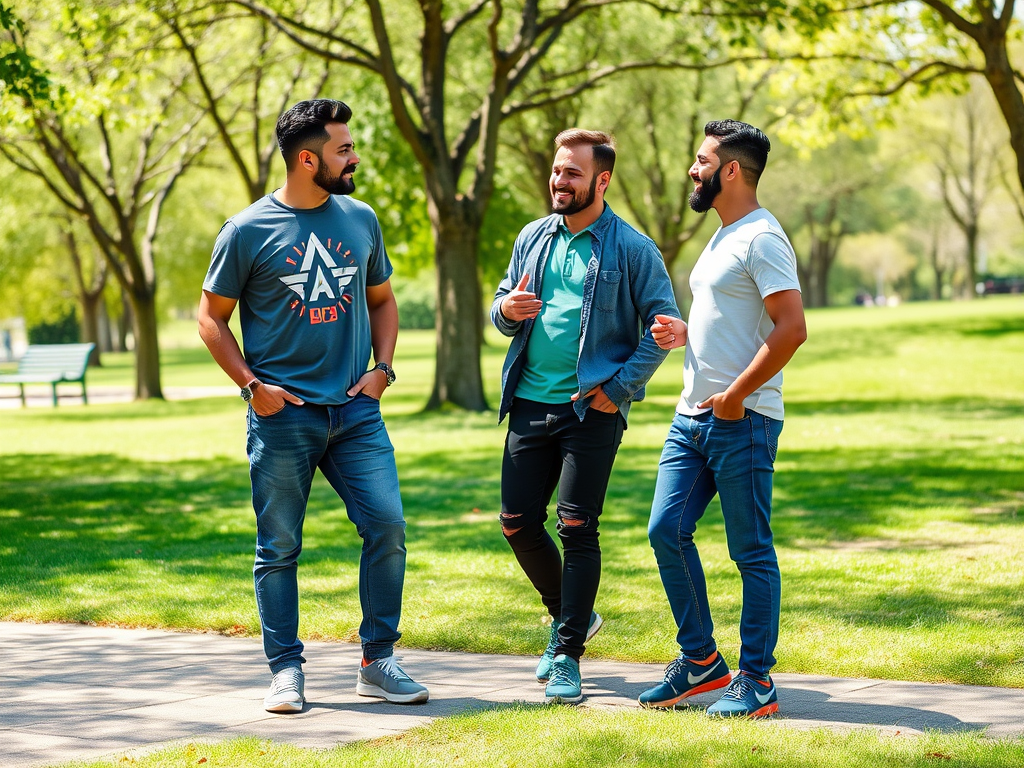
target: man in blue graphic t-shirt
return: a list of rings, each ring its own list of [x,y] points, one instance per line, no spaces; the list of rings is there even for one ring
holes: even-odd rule
[[[405,568],[405,527],[393,449],[380,413],[380,396],[395,379],[392,363],[398,331],[398,309],[389,281],[392,272],[376,215],[370,207],[347,196],[356,189],[352,178],[359,161],[348,126],[352,110],[340,101],[320,99],[298,103],[281,116],[275,130],[288,172],[284,186],[230,219],[218,234],[198,313],[200,334],[217,362],[238,385],[249,407],[247,441],[257,533],[254,579],[264,647],[274,679],[263,704],[268,712],[301,712],[304,702],[303,645],[298,638],[297,560],[301,551],[302,526],[313,475],[318,467],[342,499],[363,541],[359,583],[363,659],[357,677],[357,693],[398,703],[425,702],[429,691],[412,680],[395,661]],[[239,304],[244,356],[227,323]]]

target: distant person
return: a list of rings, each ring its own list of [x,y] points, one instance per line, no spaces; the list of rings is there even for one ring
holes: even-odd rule
[[[686,345],[683,391],[661,457],[649,529],[662,580],[678,629],[679,657],[668,665],[663,682],[640,695],[640,705],[667,708],[697,693],[728,687],[720,699],[707,710],[710,715],[760,717],[778,711],[777,694],[769,673],[774,664],[780,613],[780,575],[770,526],[773,467],[783,422],[782,369],[807,337],[794,252],[779,222],[758,203],[756,190],[771,144],[760,130],[732,119],[707,123],[704,140],[689,172],[696,186],[688,202],[697,213],[715,208],[722,222],[689,275],[693,299],[688,324],[667,317],[651,327],[655,339],[665,350]],[[729,553],[741,573],[743,602],[740,623],[739,673],[733,678],[714,641],[705,577],[693,537],[696,526],[717,491],[722,505]]]
[[[304,704],[303,645],[298,636],[297,562],[302,548],[302,528],[313,475],[318,467],[345,503],[347,513],[363,541],[359,570],[363,660],[357,676],[357,693],[399,703],[427,701],[428,689],[414,682],[396,662],[392,649],[398,638],[406,558],[405,526],[393,448],[381,416],[379,398],[396,378],[391,366],[398,332],[398,309],[389,280],[392,271],[374,210],[351,197],[358,160],[348,126],[352,110],[341,101],[318,99],[297,103],[279,118],[275,133],[288,170],[285,185],[230,219],[221,230],[203,288],[199,319],[200,334],[217,362],[241,389],[241,396],[248,404],[248,450],[257,533],[254,576],[264,647],[274,679],[263,705],[270,712],[299,712]],[[227,322],[240,301],[244,358]],[[371,349],[376,365],[369,367]]]
[[[550,181],[552,215],[527,225],[516,239],[507,273],[497,289],[491,312],[492,322],[505,335],[513,337],[504,365],[500,420],[509,415],[501,482],[501,527],[515,555],[552,618],[550,641],[535,672],[549,702],[575,703],[583,699],[579,664],[586,642],[599,630],[603,619],[593,610],[602,568],[597,528],[611,471],[631,402],[644,398],[644,385],[667,355],[644,330],[660,315],[678,315],[672,285],[657,246],[614,214],[604,201],[616,158],[612,138],[605,133],[575,129],[558,134]],[[557,484],[557,525],[565,560],[545,527],[547,507]]]

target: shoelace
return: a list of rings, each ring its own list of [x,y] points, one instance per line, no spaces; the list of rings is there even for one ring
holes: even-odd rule
[[[743,700],[746,695],[754,690],[754,683],[745,675],[737,675],[721,698],[726,699]]]
[[[683,671],[687,660],[681,656],[675,659],[667,666],[664,678],[665,682],[670,682],[675,676]]]
[[[563,663],[562,664],[556,663],[552,667],[549,679],[549,685],[570,684],[575,684],[570,665]]]
[[[299,682],[300,670],[293,667],[287,667],[274,675],[272,682],[272,692],[276,694],[288,691],[293,691],[298,694],[299,688]]]
[[[398,663],[402,658],[393,655],[384,659],[380,660],[380,668],[385,674],[399,680],[412,680],[410,676],[402,670]]]
[[[554,654],[554,650],[557,646],[558,642],[557,637],[559,626],[556,622],[552,622],[550,633],[549,642],[545,650],[545,653],[549,653],[552,657]]]

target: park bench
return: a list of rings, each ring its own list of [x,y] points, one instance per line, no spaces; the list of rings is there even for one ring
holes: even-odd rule
[[[59,383],[79,382],[82,387],[82,402],[87,404],[85,376],[89,356],[95,345],[91,343],[73,344],[29,345],[14,374],[0,375],[0,384],[15,384],[19,386],[22,405],[26,405],[25,384],[34,383],[49,383],[52,387],[53,405],[58,406],[58,394],[57,387]]]

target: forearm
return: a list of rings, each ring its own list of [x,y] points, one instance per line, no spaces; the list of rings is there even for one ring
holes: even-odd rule
[[[728,388],[725,393],[728,399],[735,402],[741,402],[782,370],[805,339],[805,335],[793,329],[777,326],[758,350],[750,364]]]
[[[390,365],[393,364],[399,327],[399,316],[397,302],[392,294],[389,300],[369,309],[369,314],[371,333],[371,344],[375,362],[384,362]]]
[[[602,386],[607,396],[617,405],[632,399],[635,393],[648,382],[668,355],[668,351],[658,347],[650,334],[646,333],[635,351],[614,376]]]
[[[214,359],[226,374],[241,388],[256,378],[246,362],[238,344],[226,321],[213,317],[201,315],[199,321],[199,333]]]

